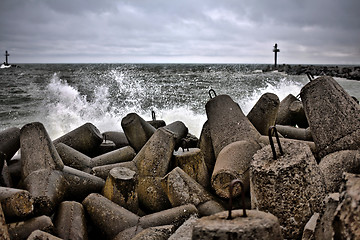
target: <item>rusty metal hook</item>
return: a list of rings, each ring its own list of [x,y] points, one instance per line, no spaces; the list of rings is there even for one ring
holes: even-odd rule
[[[156,112],[152,110],[152,120],[155,121],[156,121],[155,113]]]
[[[241,187],[241,195],[242,201],[243,213],[242,217],[247,217],[245,205],[245,195],[244,186],[242,182],[238,179],[235,179],[231,181],[229,187],[229,207],[228,218],[226,219],[231,220],[232,218],[231,214],[232,210],[232,198],[233,188],[235,184],[236,183],[240,183]]]
[[[284,153],[281,146],[279,138],[276,127],[275,126],[271,126],[268,131],[269,140],[270,144],[273,154],[273,159],[275,160],[277,159],[276,152],[272,137],[272,130],[274,131],[278,146],[279,147],[280,155],[283,155]]]
[[[214,93],[214,97],[216,97],[217,96],[215,91],[212,89],[210,89],[209,92],[208,92],[211,99],[213,98],[211,94],[212,91]]]

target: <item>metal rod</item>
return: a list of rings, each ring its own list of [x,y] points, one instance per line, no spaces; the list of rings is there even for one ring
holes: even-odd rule
[[[232,198],[233,188],[235,184],[236,183],[240,183],[241,187],[241,195],[242,201],[243,213],[242,217],[247,217],[245,205],[245,195],[244,186],[242,182],[238,179],[235,179],[231,181],[229,187],[229,203],[228,218],[226,219],[231,220],[232,218]]]
[[[272,131],[273,129],[276,138],[280,153],[280,155],[283,155],[284,153],[281,146],[279,138],[276,127],[275,126],[271,126],[268,131],[269,140],[270,144],[273,154],[273,159],[276,160],[277,158],[276,152],[272,137]]]

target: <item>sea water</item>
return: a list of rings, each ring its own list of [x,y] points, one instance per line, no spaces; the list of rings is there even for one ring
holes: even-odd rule
[[[210,99],[209,90],[213,89],[217,95],[224,94],[230,95],[234,101],[238,103],[245,114],[249,112],[261,95],[267,92],[275,93],[281,100],[289,94],[298,95],[302,87],[309,81],[306,75],[296,76],[278,72],[262,72],[266,65],[250,64],[23,64],[20,68],[0,69],[0,131],[10,127],[21,127],[28,123],[38,121],[43,123],[51,138],[55,139],[87,122],[94,124],[101,132],[108,131],[122,131],[121,120],[129,113],[135,112],[146,120],[152,120],[152,110],[157,118],[169,123],[176,121],[182,121],[189,128],[189,132],[199,137],[203,125],[206,120],[205,104]],[[360,82],[338,78],[336,79],[351,95],[360,99]]]

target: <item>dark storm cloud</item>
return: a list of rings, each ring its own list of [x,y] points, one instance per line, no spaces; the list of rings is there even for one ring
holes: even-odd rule
[[[0,51],[9,50],[12,54],[11,59],[18,62],[266,62],[272,62],[272,47],[276,41],[281,49],[279,56],[280,62],[293,63],[360,63],[360,23],[358,16],[360,0],[304,0],[300,1],[290,0],[278,0],[274,1],[262,0],[229,0],[221,1],[209,0],[185,1],[145,0],[118,1],[112,0],[101,1],[95,0],[48,1],[34,0],[2,0],[0,11]]]

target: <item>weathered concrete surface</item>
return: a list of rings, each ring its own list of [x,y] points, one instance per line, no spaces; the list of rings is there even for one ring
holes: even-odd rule
[[[91,220],[100,231],[110,239],[114,238],[118,233],[124,230],[133,226],[137,225],[140,217],[126,209],[111,201],[100,194],[92,193],[84,199],[82,203],[84,207],[89,215]]]
[[[188,150],[182,151],[181,150],[174,152],[173,157],[173,162],[175,163],[175,167],[179,167],[185,171],[188,175],[194,179],[201,185],[206,189],[209,185],[210,180],[207,167],[205,163],[204,156],[202,152],[199,148],[189,148]]]
[[[229,220],[227,219],[228,215],[227,211],[222,212],[209,216],[200,218],[193,226],[192,239],[201,239],[205,240],[212,239],[232,239],[257,240],[261,239],[265,240],[272,239],[283,239],[278,219],[273,214],[252,210],[247,210],[247,217],[242,217],[242,210],[233,210],[232,213],[233,219]]]
[[[191,240],[192,238],[192,232],[193,226],[196,222],[199,219],[195,216],[192,216],[187,220],[171,235],[168,240]]]
[[[34,231],[37,230],[41,230],[50,233],[52,233],[54,229],[54,226],[50,217],[46,216],[41,216],[33,218],[32,218],[25,221],[8,224],[8,228],[10,237],[10,239],[27,239],[30,234]]]
[[[165,225],[172,225],[176,228],[177,228],[183,224],[190,216],[199,214],[196,208],[193,204],[187,204],[185,205],[184,205],[168,209],[141,217],[139,221],[139,225],[144,229],[149,227]]]
[[[301,239],[304,240],[315,240],[315,231],[317,224],[319,220],[319,213],[314,213],[312,217],[310,219],[306,224],[304,228],[303,234]]]
[[[344,150],[329,154],[324,157],[319,164],[319,167],[322,172],[324,176],[328,192],[339,192],[344,172],[359,174],[360,172],[360,151],[356,150]]]
[[[137,173],[127,168],[119,167],[111,169],[102,192],[105,197],[125,208],[133,212],[133,213],[137,213],[138,209],[139,209],[137,188],[138,188],[138,182]]]
[[[286,97],[280,102],[277,116],[276,120],[276,124],[283,125],[295,126],[296,122],[293,116],[291,111],[289,109],[291,103],[298,100],[296,97],[291,94],[290,94]]]
[[[64,164],[65,165],[85,172],[90,173],[91,169],[91,158],[84,154],[78,151],[71,147],[67,146],[68,145],[61,143],[56,144],[56,149]]]
[[[57,206],[63,199],[64,196],[67,189],[67,182],[63,176],[62,172],[55,170],[42,169],[42,170],[35,171],[28,175],[24,180],[23,185],[26,190],[28,190],[34,200],[34,213],[36,216],[41,215],[51,215]]]
[[[34,208],[33,203],[34,201],[31,195],[28,191],[21,189],[10,188],[4,187],[0,187],[0,200],[4,214],[5,215],[7,219],[18,218],[23,218],[33,213]]]
[[[204,159],[208,170],[209,176],[211,176],[216,160],[213,147],[211,138],[210,127],[208,121],[206,121],[203,125],[197,147],[201,149],[201,150],[204,155]]]
[[[125,146],[125,147],[120,148],[106,153],[93,158],[90,160],[91,167],[113,164],[121,162],[125,162],[130,161],[134,158],[136,154],[134,149],[133,148],[129,146]]]
[[[0,206],[0,239],[6,240],[10,240],[10,236],[8,230],[8,228],[6,223],[4,214],[2,208],[1,203]]]
[[[305,113],[308,119],[314,141],[318,149],[320,158],[321,158],[330,153],[342,150],[357,150],[360,146],[360,105],[356,103],[352,97],[332,78],[327,76],[322,76],[305,85],[300,92],[301,98],[303,102]]]
[[[91,193],[100,193],[103,188],[105,184],[105,180],[98,177],[76,169],[69,167],[65,166],[62,173],[67,183],[64,199],[68,200],[81,201],[87,196]]]
[[[132,240],[167,240],[169,237],[174,231],[174,226],[172,225],[164,225],[162,226],[157,226],[148,228],[142,231],[133,237]]]
[[[239,179],[243,183],[244,189],[241,189],[240,185],[234,186],[233,193],[233,197],[239,196],[242,191],[247,192],[249,189],[250,182],[249,172],[250,164],[252,157],[261,147],[257,142],[253,141],[237,141],[228,145],[222,149],[217,158],[213,173],[211,179],[211,187],[215,190],[216,194],[222,198],[229,198],[229,183],[235,179]]]
[[[329,193],[324,200],[324,209],[322,212],[321,218],[316,227],[315,234],[315,239],[333,239],[334,233],[332,225],[333,219],[334,221],[335,212],[339,203],[339,193]]]
[[[131,147],[132,146],[136,152],[139,152],[141,149],[156,130],[152,125],[145,121],[145,120],[135,113],[130,113],[122,119],[121,124],[121,125]]]
[[[59,238],[49,233],[48,233],[40,230],[36,230],[32,232],[26,240],[64,240],[61,238]]]
[[[103,132],[102,135],[104,139],[105,140],[109,140],[113,142],[115,144],[116,148],[121,148],[127,146],[129,146],[129,143],[124,132],[116,131],[105,131],[107,132]]]
[[[232,100],[230,96],[226,95],[220,95],[211,99],[207,102],[205,106],[209,124],[210,128],[211,137],[215,155],[216,158],[221,150],[226,146],[231,143],[236,141],[247,140],[257,140],[260,136],[259,132],[255,128],[244,114],[238,104]]]
[[[260,134],[264,135],[268,135],[268,130],[270,126],[274,126],[275,125],[275,121],[277,117],[280,102],[277,95],[272,93],[264,93],[250,111],[247,116],[247,117]]]
[[[146,143],[139,153],[135,156],[134,161],[135,162],[140,176],[146,176],[161,177],[165,176],[168,170],[175,146],[175,139],[174,135],[170,132],[162,128],[156,130],[154,134],[151,137]]]
[[[77,150],[86,155],[91,157],[103,140],[102,136],[100,132],[93,124],[89,123],[85,123],[85,124],[73,130],[58,138],[53,141],[55,145],[61,142]]]
[[[307,141],[313,141],[313,140],[310,128],[299,128],[291,126],[277,125],[276,124],[276,128],[279,134],[280,133],[283,137],[287,138],[300,140]]]
[[[30,174],[35,171],[40,170],[46,169],[53,170],[63,170],[64,165],[59,155],[46,130],[42,123],[37,122],[33,122],[25,125],[21,128],[20,133],[20,138],[22,169],[22,178],[24,179]]]
[[[10,162],[10,160],[19,149],[20,147],[20,129],[16,127],[12,127],[4,130],[0,132],[0,152],[4,153],[6,156],[6,161]]]
[[[296,239],[301,237],[304,226],[308,221],[314,212],[319,212],[326,192],[324,180],[323,176],[308,146],[302,143],[290,141],[281,141],[284,155],[280,157],[278,149],[276,147],[278,157],[275,161],[270,146],[267,146],[258,151],[253,157],[250,169],[250,178],[251,200],[252,208],[256,208],[262,211],[267,211],[278,217],[281,225],[284,238]]]
[[[86,240],[88,239],[87,228],[84,208],[83,208],[82,204],[74,201],[65,201],[60,203],[54,220],[55,230],[57,236],[63,239]]]
[[[171,207],[171,205],[165,192],[161,185],[162,177],[144,176],[138,176],[138,186],[137,190],[140,208],[149,213],[159,212],[160,211],[165,210]]]
[[[165,191],[170,202],[173,207],[182,205],[187,204],[193,204],[197,207],[204,203],[211,201],[215,201],[214,197],[209,193],[198,183],[181,169],[178,167],[176,167],[163,178],[161,183],[164,190]],[[222,206],[214,203],[212,211],[212,214],[224,210]],[[203,214],[199,211],[200,215]]]
[[[344,183],[340,197],[340,202],[335,213],[335,217],[332,224],[334,231],[334,239],[360,239],[360,174],[354,174],[344,173]]]

